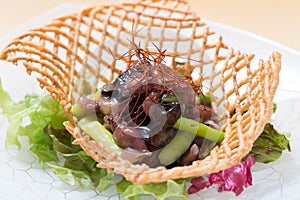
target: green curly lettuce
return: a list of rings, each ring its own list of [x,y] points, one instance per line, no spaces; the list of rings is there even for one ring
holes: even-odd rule
[[[124,179],[117,184],[117,190],[121,192],[123,198],[127,198],[130,200],[141,200],[140,196],[143,195],[150,195],[154,197],[158,200],[170,199],[187,200],[188,198],[188,194],[186,188],[186,182],[189,181],[184,179],[174,180],[168,180],[167,182],[157,183],[150,183],[141,185],[137,185],[131,182]]]
[[[63,110],[60,106],[58,101],[52,98],[48,93],[43,95],[31,94],[27,94],[24,99],[18,102],[14,102],[6,91],[4,91],[0,80],[0,106],[2,113],[7,119],[9,123],[5,143],[7,147],[15,145],[19,148],[21,147],[20,136],[27,137],[30,145],[30,151],[34,153],[38,158],[41,165],[44,169],[48,165],[53,172],[63,181],[68,184],[74,185],[83,189],[91,189],[97,188],[100,193],[105,190],[113,184],[114,173],[108,173],[106,169],[100,169],[96,167],[96,162],[90,157],[77,145],[72,144],[74,138],[68,133],[63,125],[63,123],[67,118]],[[58,162],[63,163],[62,166],[57,165]]]
[[[273,162],[280,158],[282,154],[285,150],[291,151],[289,141],[285,135],[280,133],[275,128],[272,124],[268,123],[267,123],[264,128],[263,132],[262,133],[259,137],[254,143],[251,151],[249,155],[255,158],[255,162],[268,163]]]
[[[30,149],[39,159],[41,166],[48,162],[58,162],[59,160],[55,151],[53,148],[53,143],[51,137],[44,133],[44,128],[50,124],[56,128],[62,128],[62,123],[66,118],[57,100],[55,100],[48,95],[26,94],[25,99],[18,102],[14,102],[10,97],[7,92],[4,91],[0,82],[0,107],[2,110],[2,114],[8,119],[9,125],[7,130],[7,134],[5,143],[6,147],[13,145],[15,145],[19,148],[22,147],[18,136],[24,136],[29,139]]]
[[[96,166],[97,163],[81,149],[81,147],[77,145],[73,145],[72,142],[74,139],[65,129],[59,130],[55,130],[50,126],[45,130],[51,137],[53,141],[53,147],[56,152],[62,156],[65,160],[63,166],[60,166],[49,164],[48,165],[53,172],[63,181],[71,185],[76,185],[82,189],[86,189],[97,188],[99,192],[103,192],[115,183],[113,181],[114,173],[108,173],[106,169],[101,169]]]

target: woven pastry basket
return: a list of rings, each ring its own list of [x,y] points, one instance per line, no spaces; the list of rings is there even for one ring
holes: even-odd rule
[[[86,152],[98,162],[98,166],[123,175],[127,179],[138,184],[153,182],[162,182],[167,180],[197,176],[217,172],[235,165],[251,150],[253,143],[260,134],[271,116],[273,106],[272,102],[279,82],[279,74],[281,63],[281,57],[279,53],[273,53],[267,61],[252,62],[254,55],[244,54],[229,48],[223,42],[222,38],[216,34],[198,17],[190,11],[188,2],[180,0],[140,0],[133,2],[116,5],[90,7],[80,12],[55,19],[47,25],[31,30],[12,41],[2,52],[1,59],[13,63],[18,66],[24,66],[29,74],[34,73],[41,88],[46,88],[54,98],[58,98],[69,119],[65,124],[69,132],[76,138],[75,143],[80,145]],[[225,137],[221,144],[215,147],[207,157],[202,160],[194,161],[191,165],[167,169],[163,167],[151,168],[145,164],[139,165],[130,163],[117,155],[106,150],[103,145],[92,140],[77,127],[77,120],[70,112],[72,106],[80,96],[84,96],[94,93],[99,85],[113,80],[122,70],[114,57],[121,56],[123,52],[119,52],[119,49],[128,49],[131,44],[130,40],[132,33],[136,33],[136,38],[141,41],[141,47],[147,50],[153,43],[161,49],[167,49],[166,58],[170,61],[168,66],[175,67],[178,57],[184,60],[184,68],[196,75],[194,82],[199,83],[204,83],[211,93],[213,109],[218,113]],[[231,114],[234,109],[236,114]]]

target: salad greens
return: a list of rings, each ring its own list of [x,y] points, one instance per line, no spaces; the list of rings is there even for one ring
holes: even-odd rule
[[[49,136],[44,133],[44,128],[50,124],[56,128],[63,128],[62,122],[67,119],[65,118],[63,110],[59,107],[59,103],[48,95],[46,96],[40,96],[33,94],[27,94],[24,100],[19,102],[13,102],[7,93],[3,89],[0,83],[0,107],[2,110],[2,114],[7,117],[9,124],[7,132],[6,143],[6,147],[12,145],[16,145],[19,149],[21,146],[18,136],[24,136],[28,137],[30,145],[31,145],[30,150],[39,157],[40,164],[44,167],[45,163],[53,161],[57,162],[59,160],[55,151],[53,148],[53,144],[52,140]],[[27,124],[30,120],[30,124],[26,125]]]
[[[24,136],[29,139],[30,149],[38,158],[42,167],[45,168],[47,164],[57,176],[67,183],[83,188],[98,188],[99,191],[103,191],[112,185],[113,174],[109,174],[105,169],[100,169],[96,167],[96,162],[91,158],[77,145],[73,145],[72,142],[74,139],[65,129],[62,122],[67,120],[65,114],[58,101],[54,99],[48,94],[41,95],[31,94],[26,95],[24,100],[15,103],[3,89],[0,82],[0,107],[2,110],[2,114],[7,117],[9,124],[6,140],[6,146],[17,145],[20,149],[21,145],[19,140],[19,136]],[[63,162],[63,166],[58,165],[59,161]]]
[[[133,183],[124,179],[117,184],[117,188],[121,193],[122,191],[122,197],[127,198],[130,200],[140,200],[140,196],[141,194],[145,194],[154,196],[157,200],[161,200],[170,198],[174,198],[179,200],[183,200],[187,199],[188,194],[186,190],[186,184],[187,180],[183,179],[175,180],[168,180],[167,182],[159,183],[152,183],[140,185],[133,184]]]
[[[282,154],[284,150],[292,151],[291,150],[289,142],[289,141],[285,135],[280,133],[276,130],[272,124],[268,123],[267,123],[264,128],[263,132],[258,139],[254,142],[253,147],[249,155],[254,157],[254,158],[256,162],[267,163],[276,161]]]
[[[97,188],[99,192],[103,192],[112,185],[114,184],[113,180],[114,174],[112,173],[107,173],[107,170],[97,168],[96,165],[97,163],[82,150],[80,146],[71,144],[74,139],[66,130],[56,130],[49,127],[46,132],[51,136],[53,143],[53,147],[57,154],[63,156],[64,160],[63,166],[60,166],[48,163],[48,165],[53,172],[62,180],[66,183],[78,186],[83,189]]]
[[[141,185],[136,185],[124,179],[118,182],[114,180],[115,173],[108,173],[106,169],[100,169],[96,167],[97,163],[82,150],[80,146],[72,144],[74,138],[66,130],[62,123],[67,119],[63,110],[59,105],[58,101],[54,99],[48,94],[39,95],[35,94],[27,94],[24,99],[18,102],[14,102],[6,91],[3,90],[2,85],[0,80],[0,106],[2,113],[7,119],[9,123],[6,140],[6,147],[14,145],[21,147],[19,137],[27,137],[30,145],[30,149],[38,158],[42,167],[49,166],[52,171],[63,181],[68,184],[74,185],[84,189],[89,189],[96,188],[101,193],[113,185],[122,193],[122,197],[132,200],[136,200],[140,199],[140,195],[151,195],[158,199],[176,198],[177,199],[187,199],[188,195],[186,183],[190,182],[190,179],[171,180],[163,183],[153,183]],[[286,137],[278,132],[271,124],[267,124],[262,134],[254,144],[253,149],[248,156],[253,157],[255,162],[264,162],[262,163],[272,162],[279,158],[282,153],[286,149],[290,151],[289,141]],[[249,181],[245,185],[251,185],[250,181],[251,175],[250,171],[251,163],[247,167],[246,179]],[[221,183],[216,180],[209,183],[203,182],[204,178],[199,178],[195,180],[200,180],[199,184],[206,183],[203,188],[214,183]],[[234,191],[237,195],[240,191],[229,189],[224,186],[223,191]],[[228,171],[224,170],[219,174],[227,174],[229,178]],[[225,175],[221,180],[225,183],[227,182]],[[215,176],[208,177],[218,177],[216,172]],[[242,162],[239,166],[243,166]],[[194,180],[194,183],[198,182]]]

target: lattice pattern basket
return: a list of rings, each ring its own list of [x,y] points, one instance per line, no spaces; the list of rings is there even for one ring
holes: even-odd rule
[[[273,53],[269,60],[251,63],[255,55],[244,54],[229,48],[202,20],[190,11],[188,3],[182,0],[138,0],[140,1],[107,6],[92,6],[80,12],[55,19],[47,25],[27,32],[14,40],[3,50],[1,58],[18,66],[24,66],[29,74],[35,73],[40,86],[47,89],[54,98],[58,98],[69,118],[65,125],[70,132],[76,139],[76,143],[81,145],[84,150],[97,161],[99,166],[123,175],[129,180],[138,184],[153,182],[160,182],[168,180],[202,175],[219,171],[237,164],[251,149],[254,142],[271,116],[273,106],[272,101],[279,82],[280,61],[281,57],[279,53]],[[163,167],[151,168],[146,165],[135,165],[113,153],[108,153],[104,147],[89,138],[76,126],[77,120],[70,112],[72,105],[79,97],[94,93],[99,85],[113,80],[122,70],[114,56],[120,56],[131,45],[128,39],[132,38],[132,33],[136,33],[136,39],[141,41],[141,47],[145,49],[151,48],[152,42],[162,49],[167,49],[167,58],[171,67],[176,67],[175,63],[179,57],[185,60],[185,69],[196,74],[194,82],[205,83],[212,96],[219,97],[212,99],[212,105],[222,120],[222,129],[225,133],[225,138],[220,146],[215,147],[205,159],[196,161],[192,165],[167,169]],[[231,116],[231,110],[235,110],[235,114]]]

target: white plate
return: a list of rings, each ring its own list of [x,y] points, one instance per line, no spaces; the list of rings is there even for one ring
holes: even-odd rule
[[[222,34],[226,43],[244,52],[251,52],[256,54],[260,58],[267,58],[273,50],[280,52],[283,57],[282,62],[281,82],[275,100],[278,104],[278,109],[277,114],[273,116],[272,120],[279,129],[292,134],[291,139],[292,153],[285,152],[283,156],[275,163],[266,165],[258,164],[254,165],[253,182],[253,186],[247,188],[237,199],[299,199],[298,189],[300,188],[300,161],[299,157],[300,149],[300,136],[298,132],[300,129],[300,88],[298,87],[300,80],[298,77],[300,73],[299,63],[300,59],[300,53],[296,51],[259,36],[234,28],[218,23],[205,20],[214,31]],[[79,190],[78,188],[64,184],[48,169],[42,170],[39,165],[35,156],[28,151],[28,146],[25,145],[20,151],[14,148],[5,149],[4,144],[7,123],[1,115],[0,123],[0,199],[4,200],[13,199],[68,199],[77,200],[106,199],[115,200],[120,199],[120,195],[112,188],[104,193],[100,194],[93,190],[87,191]],[[39,91],[36,82],[25,73],[23,69],[18,68],[4,62],[0,62],[0,76],[4,86],[9,92],[14,99],[20,99],[29,91]],[[82,6],[74,5],[63,5],[31,21],[0,39],[0,50],[6,45],[6,43],[21,33],[31,28],[39,26],[60,15],[76,11],[82,8]],[[234,193],[217,193],[215,187],[190,196],[190,199],[231,199],[235,198]]]

